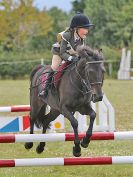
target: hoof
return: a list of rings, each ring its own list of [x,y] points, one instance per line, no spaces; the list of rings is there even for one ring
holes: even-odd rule
[[[87,142],[83,139],[82,138],[81,145],[83,148],[87,148],[90,142],[90,140],[87,141]]]
[[[81,145],[83,148],[87,148],[88,146],[89,145],[82,142],[84,141],[81,141]]]
[[[36,151],[39,155],[41,153],[44,151],[44,147],[42,147],[39,145],[38,147],[37,145]]]
[[[33,147],[33,143],[31,142],[29,143],[25,143],[24,147],[26,148],[24,149],[28,149],[27,150],[32,148]]]
[[[73,149],[73,155],[76,157],[80,157],[81,155],[81,148],[78,148],[78,151],[74,146]]]

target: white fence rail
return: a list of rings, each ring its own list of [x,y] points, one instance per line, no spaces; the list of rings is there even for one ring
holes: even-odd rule
[[[125,48],[122,49],[122,54],[121,58],[120,67],[118,71],[118,76],[117,77],[120,81],[121,79],[125,80],[123,79],[127,80],[132,79],[131,75],[130,74],[132,70],[133,72],[133,68],[131,68],[131,50],[128,50],[127,53]]]
[[[103,101],[96,104],[92,103],[92,107],[93,107],[97,114],[96,121],[95,119],[94,126],[94,131],[115,131],[115,112],[113,107],[104,94],[103,99]],[[29,131],[30,124],[29,121],[29,116],[5,116],[1,114],[0,119],[1,124],[0,125],[0,132],[16,132]],[[10,112],[11,115],[11,112],[25,112],[30,110],[30,106],[28,105],[21,105],[17,106],[14,106],[0,107],[0,113]],[[89,125],[89,117],[84,115],[84,116],[77,112],[76,111],[75,116],[78,120],[79,126],[79,132],[85,132],[87,129]],[[53,132],[57,130],[64,129],[65,129],[65,123],[64,116],[62,115],[60,115],[56,120],[52,122],[52,125],[50,131]],[[49,107],[47,111],[48,113],[49,109]],[[72,130],[71,126],[70,129],[71,130]],[[36,130],[38,130],[37,127]]]

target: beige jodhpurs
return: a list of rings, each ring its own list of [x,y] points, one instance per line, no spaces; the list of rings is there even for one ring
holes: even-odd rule
[[[53,55],[51,68],[55,71],[57,71],[58,68],[62,61],[62,60],[59,55]]]

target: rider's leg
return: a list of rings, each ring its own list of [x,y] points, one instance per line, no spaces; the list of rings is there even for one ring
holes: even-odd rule
[[[54,71],[51,69],[50,69],[48,74],[47,75],[45,83],[44,91],[43,89],[39,94],[39,96],[43,96],[44,98],[47,97],[48,91],[50,87],[50,84],[52,80],[52,75],[53,77]]]
[[[62,60],[61,59],[59,55],[53,55],[51,69],[48,74],[46,80],[45,87],[43,91],[39,93],[41,94],[38,95],[45,97],[43,98],[47,97],[48,91],[50,87],[50,84],[52,80],[52,77],[55,71],[57,71],[58,68],[61,63]]]
[[[54,53],[52,60],[52,64],[51,67],[53,71],[57,71],[58,68],[62,61],[59,55],[55,55]]]

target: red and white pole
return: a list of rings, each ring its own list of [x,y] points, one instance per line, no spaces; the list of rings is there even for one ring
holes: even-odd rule
[[[133,164],[133,156],[113,156],[111,157],[93,157],[73,158],[34,158],[18,159],[0,160],[0,167],[13,167],[36,166],[65,166],[82,165],[104,165],[121,164]]]
[[[1,134],[0,137],[0,143],[7,143],[24,142],[50,142],[67,141],[73,141],[74,139],[74,134],[72,133],[52,133],[48,134]],[[133,131],[128,131],[126,132],[94,132],[92,135],[91,140],[129,140],[133,139]],[[85,133],[79,133],[79,135],[80,141],[85,135]]]
[[[1,113],[4,112],[26,112],[30,111],[30,105],[20,105],[18,106],[12,106],[0,107],[0,111]]]

